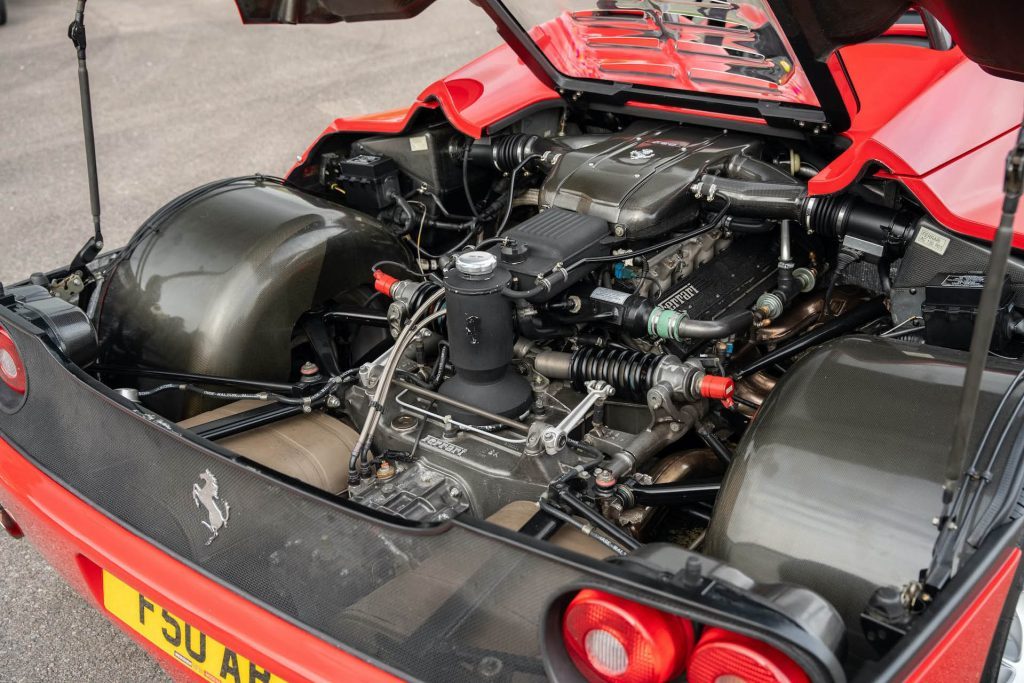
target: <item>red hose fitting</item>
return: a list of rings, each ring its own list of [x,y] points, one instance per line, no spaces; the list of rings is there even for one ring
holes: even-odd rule
[[[373,272],[374,282],[374,287],[376,291],[386,296],[391,296],[391,289],[399,280],[385,273],[381,270],[377,270]]]
[[[733,404],[734,382],[732,378],[712,375],[705,375],[700,384],[699,390],[702,397],[716,400],[720,400],[725,407],[731,407]]]

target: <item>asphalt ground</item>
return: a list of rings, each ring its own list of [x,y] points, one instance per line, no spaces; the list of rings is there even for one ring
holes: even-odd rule
[[[500,42],[490,21],[466,0],[441,0],[415,20],[326,26],[241,26],[232,0],[95,0],[87,5],[88,46],[105,235],[108,246],[122,245],[148,216],[179,193],[213,179],[257,172],[281,175],[333,118],[406,106],[425,86]],[[9,23],[0,28],[0,281],[8,282],[65,264],[92,233],[74,51],[65,33],[75,7],[74,0],[7,0]],[[29,544],[0,534],[0,681],[165,681],[166,675],[144,652],[62,582]]]

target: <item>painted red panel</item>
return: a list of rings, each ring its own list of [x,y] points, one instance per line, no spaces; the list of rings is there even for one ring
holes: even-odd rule
[[[662,14],[646,9],[590,10],[566,12],[530,30],[530,36],[558,71],[570,77],[630,83],[674,90],[797,103],[817,106],[819,102],[804,71],[793,56],[786,37],[767,4],[748,1],[727,5],[714,19],[695,13]]]
[[[861,104],[846,135],[851,141],[850,147],[808,184],[812,195],[839,192],[855,182],[874,163],[887,170],[886,176],[902,181],[937,219],[955,232],[990,240],[999,217],[998,208],[1002,200],[1002,170],[1011,135],[1019,126],[1024,109],[1024,84],[990,76],[957,50],[939,51],[914,46],[872,43],[844,48],[841,53]],[[1024,217],[1017,221],[1014,246],[1024,249]]]
[[[420,110],[441,108],[454,127],[466,135],[477,138],[481,137],[488,127],[526,108],[542,102],[559,100],[559,95],[540,81],[510,47],[502,45],[481,56],[448,76],[429,85],[409,108],[350,118],[339,118],[332,122],[300,158],[297,166],[305,163],[310,150],[325,136],[337,132],[397,133],[404,130],[415,113]]]
[[[995,228],[1000,218],[1003,199],[1003,171],[1007,154],[1017,140],[1016,128],[980,148],[920,178],[904,178],[903,182],[929,209],[940,222],[954,227],[960,232],[969,236],[987,240],[993,239]],[[1019,211],[1014,222],[1014,247],[1024,250],[1024,211]]]
[[[82,557],[108,571],[211,636],[287,680],[306,681],[352,680],[390,682],[398,679],[312,635],[207,578],[117,524],[51,480],[0,437],[0,498],[36,547],[78,592],[103,612],[97,599],[96,573]],[[178,680],[195,676],[132,630],[124,629]]]
[[[996,626],[1003,608],[1021,557],[1020,549],[1014,548],[999,567],[997,571],[962,614],[944,635],[939,643],[905,680],[906,683],[967,683],[980,680]]]

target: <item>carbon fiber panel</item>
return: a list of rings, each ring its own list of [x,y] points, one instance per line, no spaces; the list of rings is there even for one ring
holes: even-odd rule
[[[26,406],[0,423],[0,434],[69,489],[174,556],[322,638],[409,679],[450,682],[487,680],[525,682],[545,679],[547,666],[569,666],[559,648],[542,649],[542,626],[551,641],[551,621],[544,622],[547,604],[582,585],[603,588],[698,620],[747,633],[786,651],[816,680],[845,680],[838,662],[829,647],[765,601],[726,584],[713,582],[688,589],[670,575],[628,572],[621,566],[568,556],[455,520],[445,527],[400,526],[298,484],[293,486],[226,451],[209,450],[178,433],[175,426],[141,412],[80,374],[75,374],[51,353],[38,333],[0,307],[0,321],[12,334],[25,361],[29,383]],[[193,499],[193,487],[203,488],[202,474],[208,470],[218,480],[217,498],[228,521],[213,540],[203,522],[210,517]]]
[[[241,464],[196,447],[157,421],[139,421],[138,415],[94,390],[55,361],[37,339],[11,328],[30,370],[29,398],[23,410],[2,420],[2,433],[79,494],[175,554],[279,612],[365,656],[385,663],[406,676],[432,681],[539,680],[545,678],[540,649],[540,623],[546,603],[568,584],[584,577],[579,570],[456,524],[444,530],[404,529],[376,521],[287,486]],[[207,469],[217,478],[219,500],[229,505],[228,522],[208,545],[205,510],[193,503],[192,490]]]

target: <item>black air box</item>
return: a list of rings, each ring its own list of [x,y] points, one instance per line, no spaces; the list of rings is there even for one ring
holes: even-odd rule
[[[414,186],[425,185],[432,191],[439,194],[462,189],[461,153],[456,153],[465,138],[446,125],[432,127],[408,136],[391,136],[363,139],[353,145],[352,152],[382,156],[394,159],[398,167],[414,181]]]
[[[326,175],[324,185],[329,186],[333,177],[345,194],[345,204],[351,208],[374,214],[394,202],[389,196],[400,194],[399,169],[395,161],[387,157],[364,154],[341,160],[334,155],[325,154],[322,167]]]
[[[557,264],[567,267],[583,258],[611,252],[600,241],[608,236],[608,225],[604,220],[561,209],[548,209],[505,232],[506,244],[493,247],[490,251],[498,257],[502,266],[520,280],[520,288],[528,289],[534,285],[536,278],[548,274]],[[585,268],[580,268],[570,273],[570,279],[558,289],[563,289],[581,278],[589,271]],[[548,297],[540,296],[537,300],[552,297],[557,290],[550,293]]]
[[[939,273],[925,286],[925,299],[921,309],[925,324],[926,343],[963,350],[969,349],[976,315],[985,281],[985,274],[980,272],[962,273]],[[1006,322],[996,323],[992,341],[992,349],[1000,350],[1010,341]],[[1005,321],[1013,301],[1008,278],[1002,289],[1000,300],[1001,310],[998,320]]]
[[[62,299],[52,296],[46,288],[38,285],[25,285],[0,289],[0,305],[10,306],[14,311],[45,331],[51,341],[63,355],[80,366],[87,366],[95,360],[97,355],[97,338],[95,330],[87,314],[80,308]]]

